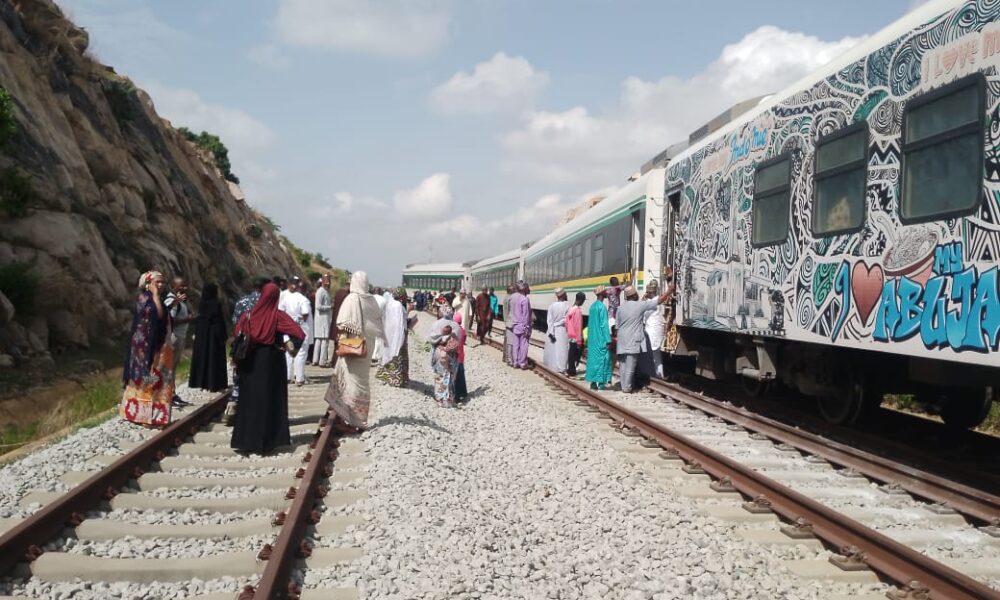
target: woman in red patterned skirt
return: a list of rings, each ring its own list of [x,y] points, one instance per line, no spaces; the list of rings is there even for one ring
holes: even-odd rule
[[[174,392],[172,371],[174,363],[171,344],[164,343],[169,336],[169,317],[161,299],[165,286],[164,275],[155,271],[148,271],[141,276],[124,368],[123,381],[125,388],[120,407],[120,414],[125,420],[147,426],[163,427],[171,422],[171,402]]]

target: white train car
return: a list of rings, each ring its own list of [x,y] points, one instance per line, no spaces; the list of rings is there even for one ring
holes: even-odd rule
[[[468,288],[470,281],[470,263],[423,263],[407,265],[403,271],[402,278],[402,284],[409,295],[418,290],[440,292]]]
[[[554,290],[562,287],[571,298],[578,290],[587,293],[588,299],[584,306],[585,315],[594,298],[591,292],[598,285],[607,285],[611,277],[615,277],[623,284],[634,283],[641,292],[651,280],[662,278],[662,233],[664,208],[665,172],[664,168],[654,168],[637,177],[593,207],[553,231],[528,248],[523,255],[523,278],[531,285],[531,305],[537,316],[541,317],[555,299]]]
[[[522,254],[528,245],[502,253],[496,256],[483,259],[472,265],[470,270],[471,282],[470,294],[477,295],[484,286],[493,289],[502,307],[507,295],[506,288],[522,278],[523,266]]]
[[[974,426],[986,415],[1000,380],[1000,138],[1000,4],[993,0],[936,0],[923,5],[811,75],[763,101],[672,159],[666,173],[667,242],[678,279],[678,353],[697,357],[696,373],[711,378],[738,377],[758,388],[773,380],[817,399],[825,417],[839,423],[857,421],[887,393],[911,393],[923,404],[939,406],[945,422],[958,427]]]

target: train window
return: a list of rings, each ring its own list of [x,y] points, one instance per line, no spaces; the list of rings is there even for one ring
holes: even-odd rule
[[[864,222],[868,136],[867,123],[861,122],[819,139],[817,143],[815,162],[815,203],[813,215],[813,231],[818,236],[846,233],[860,229]]]
[[[578,277],[582,276],[582,244],[578,242],[573,248],[573,276],[578,278]]]
[[[593,248],[593,274],[601,274],[604,267],[603,263],[604,251],[604,234],[599,234],[594,237]]]
[[[984,166],[984,129],[985,79],[980,73],[959,80],[911,100],[906,107],[904,114],[903,138],[903,171],[900,207],[900,218],[905,224],[957,216],[974,211],[982,194]]]
[[[791,156],[787,153],[759,164],[755,173],[752,223],[752,242],[755,247],[774,245],[782,242],[787,238],[789,227],[789,213],[791,182]]]

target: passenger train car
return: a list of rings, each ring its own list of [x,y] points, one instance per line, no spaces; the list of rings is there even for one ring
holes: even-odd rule
[[[660,238],[657,234],[662,225],[665,170],[658,168],[649,170],[569,222],[557,228],[526,250],[523,257],[524,279],[531,283],[531,307],[537,312],[543,311],[555,300],[554,289],[563,288],[571,297],[578,291],[591,292],[598,285],[605,285],[613,275],[623,284],[634,282],[641,290],[650,279],[659,277],[661,268]],[[589,294],[583,311],[587,314],[594,295]]]
[[[407,265],[403,272],[402,284],[410,295],[417,290],[441,292],[448,291],[453,289],[458,290],[468,287],[470,279],[470,263],[425,263]]]
[[[984,416],[1000,382],[1000,295],[997,272],[1000,249],[1000,4],[992,0],[939,0],[925,4],[813,75],[771,97],[672,159],[666,174],[667,240],[678,275],[679,344],[675,352],[697,356],[697,372],[708,377],[742,376],[755,383],[776,380],[819,399],[822,412],[831,422],[855,421],[886,392],[908,392],[929,403],[940,402],[945,420],[960,426],[974,425]]]
[[[940,406],[945,421],[958,427],[974,426],[984,418],[1000,387],[1000,6],[995,0],[931,0],[821,69],[775,95],[742,103],[676,147],[614,194],[521,252],[519,277],[532,285],[531,303],[541,320],[556,288],[587,291],[615,276],[643,288],[670,266],[678,279],[674,329],[668,336],[667,352],[693,358],[695,372],[708,378],[739,378],[751,392],[762,392],[775,382],[816,398],[824,417],[840,424],[859,420],[888,393],[912,393],[920,403]],[[514,265],[514,252],[476,264],[477,273],[494,264]]]
[[[469,293],[475,297],[483,287],[492,288],[497,296],[502,307],[507,295],[506,290],[507,286],[515,284],[522,276],[522,255],[527,244],[520,248],[509,251],[496,256],[480,260],[471,266],[470,272],[471,286]]]

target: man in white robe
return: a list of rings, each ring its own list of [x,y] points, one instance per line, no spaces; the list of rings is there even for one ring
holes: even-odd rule
[[[547,316],[547,334],[543,356],[544,364],[550,369],[562,374],[566,373],[568,364],[569,342],[565,321],[569,308],[566,292],[561,288],[556,288],[555,293],[557,301],[552,303],[548,309]]]
[[[311,306],[309,300],[299,290],[302,281],[297,277],[293,277],[289,282],[287,294],[279,302],[279,308],[291,317],[299,326],[302,330],[304,339],[310,336],[307,325],[311,312]],[[293,357],[286,353],[286,362],[289,383],[293,382],[300,386],[305,384],[305,364],[308,352],[306,345]]]

